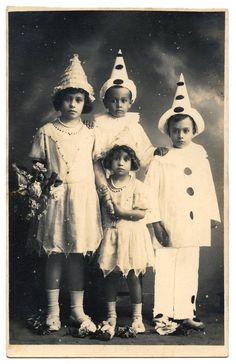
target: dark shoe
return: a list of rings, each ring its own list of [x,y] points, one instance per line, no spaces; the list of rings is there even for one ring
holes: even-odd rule
[[[182,324],[187,327],[192,329],[199,330],[204,330],[205,328],[205,327],[204,323],[197,318],[195,318],[189,319],[191,318],[183,320]]]

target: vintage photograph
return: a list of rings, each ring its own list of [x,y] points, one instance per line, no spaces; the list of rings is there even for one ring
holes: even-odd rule
[[[9,195],[8,268],[8,357],[126,357],[227,356],[228,338],[228,273],[227,172],[227,10],[135,9],[70,9],[9,7],[7,12],[8,60],[8,188]]]

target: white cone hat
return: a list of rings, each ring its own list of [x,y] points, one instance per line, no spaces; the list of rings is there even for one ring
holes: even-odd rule
[[[88,83],[86,75],[82,67],[78,54],[74,54],[72,58],[70,59],[70,63],[60,78],[58,85],[53,89],[53,95],[54,95],[58,92],[63,90],[67,88],[80,88],[88,92],[91,102],[95,101],[93,87]]]
[[[177,88],[173,103],[171,109],[167,110],[161,117],[158,124],[158,127],[161,132],[168,134],[167,127],[167,122],[170,117],[174,115],[182,114],[186,114],[192,117],[196,124],[196,133],[193,135],[195,136],[203,132],[205,127],[204,121],[202,117],[196,109],[192,108],[190,102],[185,82],[183,74],[181,74],[178,82],[177,83]]]
[[[131,91],[132,95],[132,99],[133,101],[136,99],[137,93],[136,87],[133,81],[128,78],[128,76],[123,56],[121,50],[119,50],[112,70],[110,78],[104,83],[100,91],[100,99],[103,101],[106,91],[110,88],[115,86],[119,86],[124,87]]]

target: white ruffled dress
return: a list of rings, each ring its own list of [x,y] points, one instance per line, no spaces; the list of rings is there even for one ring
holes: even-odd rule
[[[100,243],[102,238],[102,231],[99,202],[95,185],[95,181],[92,158],[94,143],[94,132],[90,130],[80,122],[78,126],[71,128],[65,127],[56,120],[47,124],[40,128],[35,136],[30,156],[32,159],[39,160],[46,162],[49,176],[55,171],[64,183],[58,188],[62,189],[57,199],[49,199],[46,214],[39,220],[37,228],[29,243],[40,251],[43,249],[47,254],[51,254],[52,252],[69,254],[70,253],[83,253],[92,252],[96,250]]]
[[[121,271],[125,277],[128,275],[129,271],[133,269],[137,277],[141,273],[145,273],[147,267],[153,266],[154,254],[150,235],[145,223],[145,219],[141,219],[137,221],[130,221],[123,219],[113,222],[104,208],[102,211],[104,235],[99,251],[98,262],[105,276],[106,276],[113,271]],[[144,184],[131,176],[128,184],[121,189],[117,189],[109,182],[109,187],[112,199],[116,204],[123,208],[128,210],[137,208],[138,209],[148,209],[149,205],[149,197],[148,192]]]

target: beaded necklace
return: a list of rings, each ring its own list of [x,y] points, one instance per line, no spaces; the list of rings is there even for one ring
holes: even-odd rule
[[[129,179],[129,180],[125,185],[120,187],[116,187],[113,180],[112,181],[112,176],[110,179],[110,183],[109,187],[111,191],[116,192],[120,192],[124,189],[130,184],[131,180],[131,175]]]
[[[81,124],[79,129],[73,132],[70,132],[66,130],[62,130],[58,125],[57,126],[55,122],[54,121],[53,125],[57,130],[63,133],[70,135],[75,135],[79,134],[83,126],[83,123],[82,126]],[[69,126],[63,123],[60,119],[61,118],[57,118],[57,121],[64,127],[68,129],[72,128],[76,128],[73,126]]]

